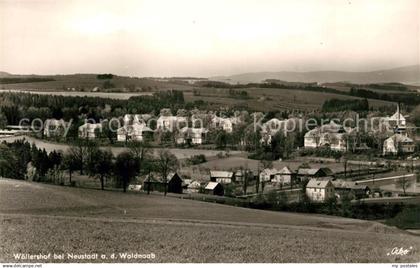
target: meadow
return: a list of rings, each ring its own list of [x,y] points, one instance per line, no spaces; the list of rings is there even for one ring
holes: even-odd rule
[[[108,258],[100,260],[79,260],[83,262],[405,262],[419,262],[420,237],[379,223],[328,216],[300,214],[255,210],[156,195],[151,195],[82,189],[0,179],[0,234],[2,241],[0,248],[0,262],[18,262],[14,258],[13,253],[25,253],[88,254],[92,253],[105,254]],[[110,259],[113,254],[125,253],[156,254],[154,259]],[[412,247],[406,256],[389,255],[393,247]],[[45,262],[75,262],[68,259],[60,260],[49,259]]]

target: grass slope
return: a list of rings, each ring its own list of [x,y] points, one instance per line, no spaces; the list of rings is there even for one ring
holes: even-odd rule
[[[77,254],[90,253],[104,254],[109,257],[112,253],[129,252],[146,254],[151,252],[156,255],[156,259],[107,259],[101,261],[112,262],[271,262],[413,262],[419,261],[420,238],[378,223],[327,216],[272,212],[247,209],[153,195],[137,194],[129,194],[63,187],[2,179],[0,183],[0,234],[2,241],[0,248],[0,262],[14,262],[13,253],[73,253]],[[397,246],[413,246],[411,252],[406,256],[399,257],[386,254]],[[64,262],[75,262],[65,258]]]

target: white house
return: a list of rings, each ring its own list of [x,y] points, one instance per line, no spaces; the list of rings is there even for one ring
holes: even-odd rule
[[[259,173],[260,182],[269,182],[273,180],[276,174],[278,174],[278,170],[274,168],[267,168],[263,170]]]
[[[126,125],[122,127],[117,130],[117,140],[121,142],[124,142],[130,140],[134,141],[138,141],[140,142],[144,140],[144,132],[153,132],[153,130],[148,127],[144,124],[134,123],[136,124],[130,125]]]
[[[271,144],[272,139],[277,133],[281,132],[285,136],[286,136],[291,132],[295,132],[300,130],[303,123],[302,119],[298,118],[292,118],[281,120],[280,120],[276,118],[272,118],[266,122],[261,126],[261,132],[260,130],[261,138],[260,143],[268,145]]]
[[[407,153],[413,153],[415,149],[415,144],[413,140],[406,135],[397,133],[388,138],[384,141],[383,148],[383,154],[386,155],[390,154]]]
[[[198,181],[195,180],[191,182],[187,185],[187,192],[190,193],[198,193],[201,187],[201,183]]]
[[[205,134],[209,131],[205,128],[192,128],[184,127],[184,128],[180,130],[176,138],[176,143],[179,144],[186,144],[190,140],[191,144],[196,145],[202,144],[205,139]]]
[[[288,166],[285,166],[275,174],[274,178],[271,181],[275,183],[285,184],[290,185],[293,181],[295,178],[296,173],[291,170]]]
[[[210,181],[215,182],[217,182],[225,184],[229,184],[232,182],[234,175],[234,173],[229,171],[210,171]]]
[[[334,186],[331,181],[332,180],[323,180],[311,179],[306,186],[306,194],[309,199],[314,202],[323,202],[327,201],[327,200],[335,197],[335,191]]]
[[[79,138],[82,138],[93,139],[97,137],[98,133],[102,131],[102,124],[100,123],[92,124],[94,123],[86,123],[84,124],[78,128],[78,132]]]
[[[51,137],[55,136],[64,135],[64,130],[66,127],[66,122],[62,119],[59,120],[55,119],[47,119],[45,122],[44,129],[43,133],[45,137]]]
[[[151,118],[152,118],[152,115],[148,114],[126,114],[123,119],[125,127],[126,125],[141,124],[146,124],[147,121]]]
[[[333,121],[328,124],[318,127],[307,132],[304,137],[304,147],[307,148],[328,147],[334,150],[341,151],[347,151],[349,146],[348,139],[350,136],[354,135],[354,129],[346,129],[341,125],[337,124]]]
[[[233,130],[234,125],[236,125],[240,123],[241,121],[239,117],[236,117],[224,118],[216,116],[213,116],[212,121],[211,119],[211,124],[213,128],[220,128],[227,132],[227,133],[231,133]]]
[[[157,120],[157,129],[164,130],[172,132],[177,129],[181,129],[188,125],[188,121],[187,117],[167,115],[161,115]]]

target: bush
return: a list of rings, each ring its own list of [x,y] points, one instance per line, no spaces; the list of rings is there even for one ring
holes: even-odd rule
[[[189,158],[186,160],[187,164],[191,165],[195,165],[207,162],[207,160],[205,156],[206,155],[200,154],[198,155],[194,155]]]

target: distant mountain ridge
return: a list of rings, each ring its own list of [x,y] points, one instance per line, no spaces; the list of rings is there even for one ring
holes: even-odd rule
[[[321,83],[344,82],[365,84],[370,83],[385,83],[396,82],[414,85],[420,85],[420,65],[413,65],[390,69],[365,72],[330,71],[293,72],[288,71],[274,72],[264,72],[246,73],[227,76],[220,76],[210,77],[209,80],[233,83],[260,83],[267,79],[274,79],[292,82],[301,82],[306,83],[317,82]]]

